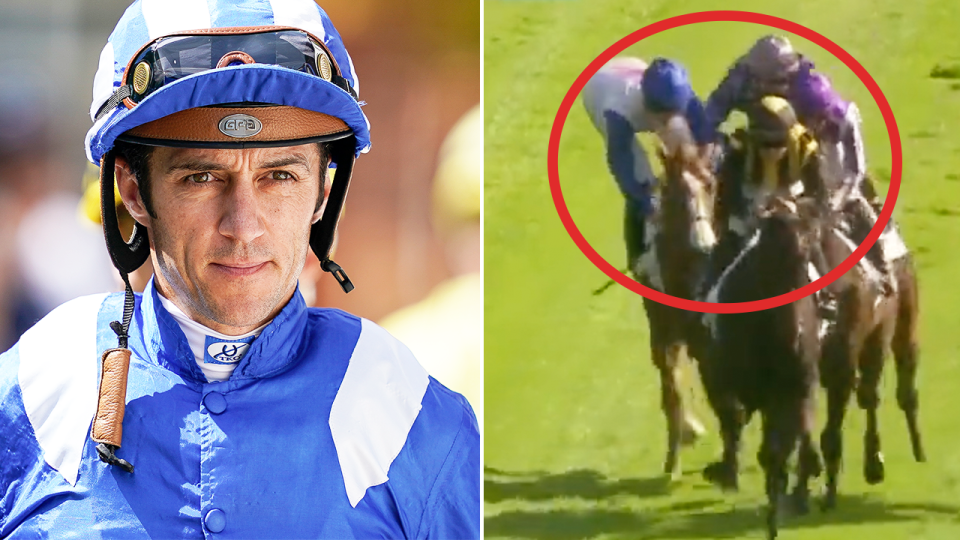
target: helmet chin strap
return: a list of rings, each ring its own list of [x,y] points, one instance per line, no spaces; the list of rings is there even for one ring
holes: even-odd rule
[[[101,159],[101,207],[103,228],[108,251],[125,284],[124,303],[122,321],[111,321],[110,328],[118,335],[118,347],[104,351],[101,361],[101,371],[97,410],[91,429],[91,439],[98,443],[96,449],[101,460],[131,473],[135,470],[132,464],[115,455],[122,442],[122,426],[125,409],[127,380],[131,352],[128,348],[128,332],[135,304],[135,298],[127,275],[139,268],[148,258],[150,251],[146,228],[136,222],[130,241],[125,241],[120,233],[116,208],[114,204],[114,181],[115,153],[111,150]]]
[[[346,294],[354,289],[354,285],[340,266],[331,259],[329,253],[333,243],[338,222],[348,190],[355,158],[355,138],[353,136],[330,143],[331,161],[337,164],[332,186],[322,218],[311,227],[310,246],[319,260],[323,270],[332,274]]]
[[[119,228],[117,211],[114,205],[114,181],[115,154],[112,149],[104,155],[101,161],[101,209],[103,226],[107,248],[114,265],[122,275],[130,274],[142,266],[150,254],[149,242],[146,227],[135,221],[133,233],[129,242],[123,238]]]

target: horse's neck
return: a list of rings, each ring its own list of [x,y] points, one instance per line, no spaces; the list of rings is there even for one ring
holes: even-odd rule
[[[822,245],[827,264],[831,267],[839,266],[845,260],[850,257],[857,248],[857,244],[851,239],[846,234],[834,227],[831,227],[823,232],[825,236]],[[848,272],[838,278],[836,287],[846,287],[851,285],[865,283],[868,277],[863,267],[859,264],[853,266],[852,272]]]
[[[810,263],[796,252],[790,253],[785,248],[790,240],[783,238],[764,238],[761,232],[760,240],[754,251],[752,263],[753,269],[753,281],[761,298],[767,298],[784,294],[805,286],[809,281],[808,267]]]
[[[692,177],[688,171],[681,171],[682,178],[667,178],[663,184],[662,190],[660,218],[660,231],[665,236],[673,238],[685,238],[679,235],[688,235],[696,216],[691,214],[691,209],[697,205],[689,203],[696,195],[689,186],[691,186]]]

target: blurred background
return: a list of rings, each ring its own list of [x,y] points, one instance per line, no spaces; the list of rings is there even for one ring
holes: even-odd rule
[[[324,0],[319,2],[337,27],[353,59],[360,81],[360,96],[371,124],[372,150],[358,160],[341,224],[336,259],[358,288],[345,295],[333,279],[319,271],[311,253],[300,284],[312,305],[340,308],[375,321],[392,320],[397,333],[415,334],[418,307],[467,275],[478,278],[471,285],[479,295],[480,249],[480,191],[468,187],[482,175],[481,156],[480,120],[475,123],[475,143],[455,143],[468,137],[447,134],[480,100],[480,4],[469,0]],[[2,0],[0,8],[0,124],[0,351],[10,347],[23,331],[61,302],[86,294],[121,289],[107,256],[95,209],[89,218],[82,202],[84,174],[95,183],[96,169],[85,162],[83,138],[92,121],[88,115],[93,77],[102,46],[131,0]],[[481,314],[477,310],[473,334],[482,335]]]

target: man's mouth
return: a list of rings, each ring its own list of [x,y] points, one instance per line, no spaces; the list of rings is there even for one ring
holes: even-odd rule
[[[209,265],[217,271],[232,277],[244,277],[252,275],[263,269],[269,261],[262,262],[230,262],[212,263]]]

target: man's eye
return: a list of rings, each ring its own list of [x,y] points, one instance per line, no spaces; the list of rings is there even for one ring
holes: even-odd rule
[[[187,176],[186,181],[198,184],[210,182],[211,178],[210,173],[197,173]]]
[[[290,180],[294,177],[289,173],[285,171],[275,171],[271,173],[271,178],[274,180]]]

